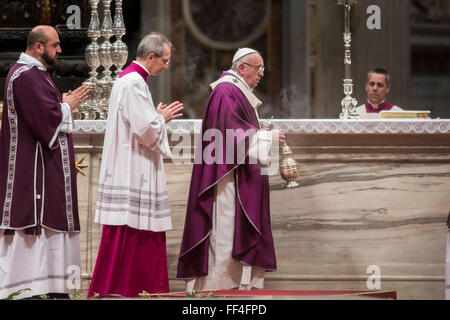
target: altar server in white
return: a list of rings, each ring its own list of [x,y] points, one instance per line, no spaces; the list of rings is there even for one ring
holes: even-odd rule
[[[111,92],[109,109],[99,181],[95,218],[95,222],[103,224],[102,237],[96,264],[88,296],[112,294],[117,294],[127,297],[137,297],[144,291],[151,293],[169,292],[168,280],[165,231],[172,228],[165,174],[162,156],[171,157],[167,134],[167,122],[182,116],[183,104],[177,101],[168,106],[160,103],[155,109],[147,82],[148,76],[156,76],[168,68],[171,54],[171,43],[163,34],[151,33],[142,39],[137,50],[136,59],[121,74],[115,82]]]

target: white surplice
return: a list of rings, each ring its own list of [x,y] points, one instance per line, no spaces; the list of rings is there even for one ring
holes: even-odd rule
[[[356,109],[356,113],[358,113],[361,120],[362,119],[380,119],[380,113],[369,113],[367,112],[365,104],[362,105],[357,107]],[[390,111],[403,111],[403,109],[399,107],[394,105]],[[375,108],[378,106],[374,105],[374,109]]]
[[[229,230],[234,230],[236,201],[240,200],[236,199],[235,174],[234,169],[226,175],[216,184],[213,207],[213,224],[209,240],[208,275],[190,280],[186,282],[187,288],[187,292],[198,291],[235,289],[244,290],[250,290],[253,288],[264,289],[264,282],[265,270],[260,268],[250,266],[233,258],[232,255],[234,233]],[[250,140],[249,157],[255,161],[265,165],[269,164],[271,159],[272,137],[272,131],[259,130]],[[257,117],[259,119],[257,108],[262,104],[253,93],[243,79],[234,72],[227,71],[235,76],[226,76],[211,85],[213,90],[218,84],[225,82],[231,83],[239,88],[253,107]],[[239,82],[234,81],[235,78],[239,79]]]
[[[163,161],[163,156],[171,156],[168,140],[165,120],[155,109],[150,91],[144,78],[138,72],[131,72],[116,80],[111,93],[99,181],[98,194],[95,217],[95,222],[102,224],[118,226],[127,225],[135,229],[159,232],[170,230],[172,227]]]

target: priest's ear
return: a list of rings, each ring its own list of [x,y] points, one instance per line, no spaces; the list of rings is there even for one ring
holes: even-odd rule
[[[38,54],[43,54],[45,51],[45,43],[39,41],[35,43],[33,47],[34,51],[40,53]]]
[[[148,60],[151,62],[153,62],[158,56],[153,52],[152,52],[148,54],[147,59]]]
[[[244,63],[240,63],[238,66],[238,67],[237,71],[239,75],[243,75],[245,70],[245,65]]]

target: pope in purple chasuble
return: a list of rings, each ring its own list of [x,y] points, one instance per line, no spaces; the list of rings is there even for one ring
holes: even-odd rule
[[[235,205],[234,230],[225,231],[233,234],[232,249],[232,258],[246,265],[270,271],[276,270],[276,260],[271,228],[270,215],[269,182],[267,175],[262,174],[263,164],[249,162],[249,142],[251,134],[260,130],[259,122],[256,111],[247,98],[239,88],[233,84],[242,81],[235,78],[229,83],[221,83],[217,85],[211,94],[204,113],[201,134],[203,138],[197,147],[196,160],[193,168],[188,201],[185,224],[179,259],[177,277],[181,279],[189,279],[207,276],[209,271],[208,266],[210,237],[213,226],[213,208],[215,196],[215,187],[226,177],[234,177],[235,193]],[[221,154],[221,161],[204,161],[203,157],[212,144],[216,146],[227,146]],[[221,133],[211,139],[205,139],[210,129],[217,130]],[[232,145],[227,144],[227,129],[235,133]],[[245,150],[242,160],[238,158],[239,150]],[[221,78],[234,76],[225,72]],[[228,160],[234,157],[234,161]]]

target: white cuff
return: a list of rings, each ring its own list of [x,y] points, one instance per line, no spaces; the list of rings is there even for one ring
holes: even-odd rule
[[[60,103],[61,107],[62,116],[62,120],[55,132],[48,146],[52,150],[56,148],[52,148],[53,144],[55,143],[56,139],[60,132],[64,132],[69,134],[73,132],[74,124],[73,116],[70,107],[67,103]]]
[[[62,115],[63,115],[61,124],[60,129],[61,132],[69,133],[69,134],[73,132],[74,125],[74,121],[72,111],[70,107],[67,103],[61,103],[61,107]]]
[[[250,144],[249,153],[249,157],[258,161],[263,165],[267,165],[270,161],[270,152],[272,144],[272,131],[268,130],[259,130],[252,138]]]

